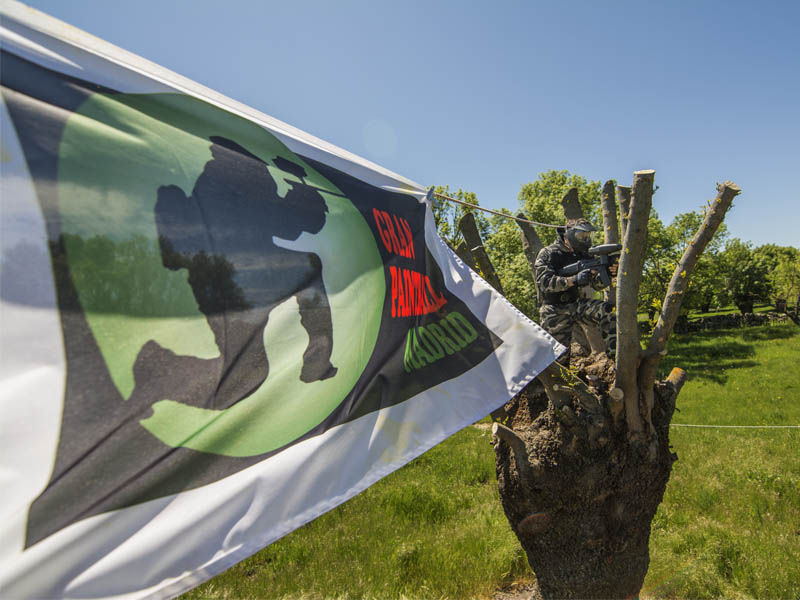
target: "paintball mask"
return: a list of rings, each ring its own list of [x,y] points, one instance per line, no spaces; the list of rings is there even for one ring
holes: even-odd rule
[[[565,237],[573,251],[580,254],[586,254],[591,245],[592,237],[592,232],[597,230],[587,219],[576,219],[578,220],[568,222],[566,228]]]

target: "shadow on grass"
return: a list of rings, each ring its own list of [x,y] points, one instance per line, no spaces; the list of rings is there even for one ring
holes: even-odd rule
[[[690,379],[702,379],[723,385],[727,381],[729,372],[734,369],[750,368],[758,365],[753,359],[755,355],[755,343],[778,339],[783,340],[798,336],[798,327],[782,325],[722,330],[714,330],[674,336],[669,345],[669,352],[660,365],[660,377],[665,377],[673,367],[679,367],[687,371]]]
[[[749,341],[762,341],[778,339],[785,340],[796,336],[800,333],[800,329],[791,323],[772,326],[745,328],[742,331],[742,339]]]

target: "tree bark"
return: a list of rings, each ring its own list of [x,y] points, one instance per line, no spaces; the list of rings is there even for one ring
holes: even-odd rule
[[[509,444],[501,439],[495,440],[496,472],[502,506],[512,529],[520,542],[536,575],[538,588],[532,598],[556,599],[633,598],[639,593],[649,565],[650,524],[663,497],[675,457],[669,450],[669,425],[675,405],[676,390],[667,382],[657,385],[658,401],[654,421],[659,433],[657,461],[644,458],[639,447],[629,444],[624,433],[615,429],[606,410],[595,417],[572,398],[557,410],[534,382],[515,398],[507,414],[515,433],[524,444],[528,460],[537,466],[536,476],[528,479],[520,475]]]
[[[620,240],[619,231],[619,224],[617,216],[617,208],[615,198],[615,185],[613,180],[608,180],[603,186],[601,198],[601,205],[603,221],[604,244],[619,244]],[[612,286],[604,291],[604,300],[616,305],[616,288]]]

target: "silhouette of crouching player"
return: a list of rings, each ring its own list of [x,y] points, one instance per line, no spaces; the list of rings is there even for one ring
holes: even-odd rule
[[[192,405],[218,409],[226,408],[253,393],[266,379],[270,369],[262,337],[272,309],[293,296],[298,304],[301,324],[310,338],[302,357],[301,381],[310,382],[332,378],[338,370],[330,363],[333,344],[331,310],[322,277],[322,262],[317,254],[283,248],[275,244],[272,236],[294,241],[303,232],[318,233],[326,223],[327,205],[317,190],[305,184],[306,172],[301,166],[277,156],[272,162],[280,169],[297,177],[302,183],[287,181],[290,188],[283,199],[266,163],[230,139],[211,136],[212,160],[207,162],[189,197],[175,185],[159,187],[155,211],[163,264],[171,270],[186,269],[195,298],[214,335],[222,357],[211,360],[177,355],[151,341],[141,351],[134,369],[138,401],[170,399]]]

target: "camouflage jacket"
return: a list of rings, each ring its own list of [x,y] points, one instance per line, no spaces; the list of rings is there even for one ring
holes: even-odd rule
[[[535,262],[535,280],[539,304],[566,304],[576,301],[579,296],[579,286],[573,284],[573,278],[556,275],[558,271],[579,260],[579,256],[573,252],[559,240],[540,251]],[[593,277],[591,283],[593,288],[599,290],[603,287],[598,277]]]

